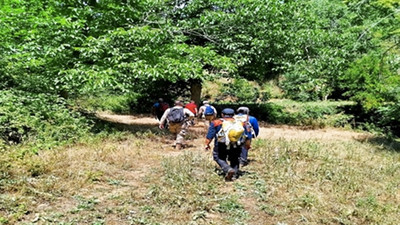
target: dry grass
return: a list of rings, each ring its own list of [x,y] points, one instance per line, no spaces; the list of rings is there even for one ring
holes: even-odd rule
[[[204,152],[202,148],[203,139],[199,135],[199,131],[192,135],[193,146],[182,151],[172,150],[165,135],[152,132],[121,132],[83,144],[41,152],[37,155],[20,156],[18,148],[3,154],[0,169],[0,224],[397,224],[400,206],[400,154],[392,148],[372,143],[364,135],[348,131],[342,133],[338,130],[306,131],[288,127],[280,128],[262,128],[261,139],[255,140],[250,155],[251,164],[242,169],[243,175],[233,183],[224,182],[211,158],[210,152]],[[113,117],[115,122],[130,122]]]

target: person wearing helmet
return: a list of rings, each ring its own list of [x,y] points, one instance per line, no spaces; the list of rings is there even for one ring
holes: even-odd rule
[[[248,130],[251,137],[246,138],[246,145],[242,147],[241,153],[240,156],[240,166],[244,166],[248,165],[248,151],[251,147],[251,141],[252,139],[257,137],[259,133],[259,125],[257,119],[254,117],[249,115],[249,108],[247,107],[242,106],[237,109],[237,113],[235,116],[235,118],[245,123],[246,126]]]
[[[215,139],[213,151],[213,158],[223,171],[225,175],[225,181],[231,181],[237,178],[239,170],[239,160],[241,149],[245,143],[244,141],[241,141],[242,136],[247,136],[249,135],[245,129],[244,124],[239,121],[235,121],[234,117],[234,109],[226,108],[221,112],[222,118],[212,121],[208,130],[206,137],[206,150],[210,150],[210,144],[213,139]],[[225,129],[224,127],[226,123],[230,127],[241,126],[242,134],[239,130],[231,129]],[[229,160],[230,164],[227,164]]]

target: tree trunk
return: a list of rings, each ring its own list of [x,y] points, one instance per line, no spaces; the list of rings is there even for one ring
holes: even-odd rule
[[[201,101],[200,103],[201,93],[202,85],[200,80],[197,80],[193,82],[192,81],[190,89],[191,95],[191,100],[194,100],[197,105],[200,105]]]

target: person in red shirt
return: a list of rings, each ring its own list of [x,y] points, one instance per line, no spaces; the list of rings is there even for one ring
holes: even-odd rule
[[[198,112],[197,106],[198,105],[196,105],[194,100],[191,100],[190,103],[186,104],[185,107],[186,108],[190,110],[196,117]]]

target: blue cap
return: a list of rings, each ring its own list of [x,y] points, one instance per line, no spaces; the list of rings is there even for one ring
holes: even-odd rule
[[[235,112],[233,109],[229,108],[224,108],[226,109],[223,109],[221,113],[225,115],[232,115],[233,116]]]

